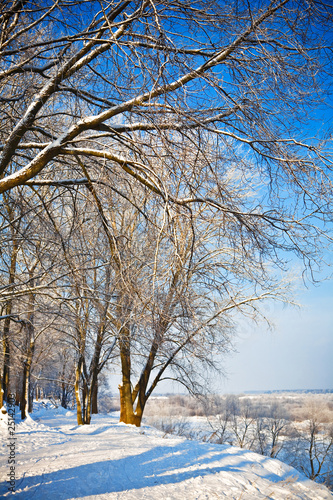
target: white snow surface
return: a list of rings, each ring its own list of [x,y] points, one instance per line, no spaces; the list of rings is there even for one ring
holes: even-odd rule
[[[247,450],[234,447],[187,440],[183,438],[166,435],[152,427],[144,426],[140,428],[118,423],[119,414],[95,415],[90,426],[77,426],[75,413],[61,408],[43,408],[39,403],[39,408],[23,422],[17,423],[15,432],[16,488],[15,493],[8,491],[7,475],[9,471],[8,459],[10,438],[4,420],[0,426],[1,446],[0,498],[34,499],[38,500],[47,499],[67,500],[72,499],[119,499],[124,500],[139,499],[164,500],[179,499],[184,500],[223,499],[248,500],[259,499],[284,500],[303,499],[320,500],[333,498],[328,489],[309,480],[294,469],[275,459],[271,459]]]

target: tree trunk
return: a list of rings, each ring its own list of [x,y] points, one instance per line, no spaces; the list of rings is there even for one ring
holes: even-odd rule
[[[31,383],[31,370],[35,347],[34,315],[35,309],[35,297],[33,293],[29,293],[29,300],[28,304],[29,310],[27,321],[24,322],[24,327],[26,331],[26,358],[24,362],[22,393],[21,416],[22,420],[27,417],[28,412],[32,412],[33,407],[33,403]],[[33,288],[34,285],[33,270],[29,270],[30,283]]]
[[[23,377],[22,389],[21,400],[21,418],[22,420],[27,417],[27,414],[32,412],[33,408],[33,402],[31,386],[31,368],[34,350],[34,343],[32,339],[30,340],[27,356],[24,362]],[[28,329],[33,328],[33,326],[29,324]]]
[[[65,381],[66,363],[64,358],[62,369],[61,384],[61,406],[66,409],[67,407],[67,402],[68,386]]]
[[[85,389],[85,403],[84,420],[84,424],[89,425],[90,425],[91,419],[91,401],[92,391],[92,387],[90,384],[90,388],[87,383]]]
[[[24,363],[23,373],[22,388],[20,404],[21,415],[21,419],[23,420],[27,417],[28,411],[27,413],[28,393],[28,364],[26,359]]]
[[[31,376],[29,376],[29,380],[28,385],[29,389],[28,406],[28,412],[31,413],[33,412],[33,405],[34,393],[35,391],[33,386],[32,388],[31,380]],[[31,372],[30,373],[31,375]]]
[[[75,393],[77,408],[77,421],[78,425],[89,425],[91,421],[92,392],[94,385],[90,382],[84,367],[84,358],[81,354],[76,370],[75,387]],[[80,381],[82,380],[83,386],[80,390]]]
[[[66,386],[65,382],[62,382],[61,387],[62,390],[61,395],[61,406],[66,409],[67,407],[67,393]]]
[[[92,395],[91,412],[93,414],[98,414],[98,382],[96,379],[96,382],[93,387],[92,390]]]
[[[122,372],[122,383],[119,387],[120,397],[120,422],[135,425],[139,427],[141,424],[142,415],[136,415],[133,406],[134,400],[133,402],[131,383],[131,369],[130,346],[130,333],[127,327],[124,327],[121,332],[120,337],[120,353]]]
[[[9,334],[10,318],[6,318],[5,321],[3,333],[3,369],[2,382],[1,393],[0,397],[2,398],[0,402],[3,407],[3,401],[7,401],[8,395],[10,392],[10,386],[9,388],[10,380],[10,355]]]
[[[137,425],[135,426],[140,427],[142,418],[142,413],[137,415],[134,411],[132,400],[132,396],[130,388],[127,383],[126,385],[119,385],[120,399],[120,422],[128,424]]]
[[[78,425],[83,425],[82,412],[81,400],[80,395],[80,383],[81,373],[82,361],[81,356],[80,358],[77,365],[75,373],[75,394],[77,410],[77,421]]]
[[[129,336],[128,331],[120,344],[122,371],[122,383],[119,387],[120,395],[120,421],[129,424],[133,424],[139,427],[141,423],[145,406],[148,398],[146,391],[148,383],[153,366],[154,360],[158,349],[160,334],[157,333],[149,354],[146,365],[134,390],[132,392],[131,379],[130,348]]]
[[[100,360],[101,351],[105,329],[105,320],[100,322],[97,338],[95,344],[94,355],[90,366],[91,382],[91,414],[98,414],[98,379]],[[107,308],[105,308],[105,317]]]
[[[16,383],[15,403],[16,406],[18,406],[20,405],[21,397],[21,386],[19,378],[17,378]]]

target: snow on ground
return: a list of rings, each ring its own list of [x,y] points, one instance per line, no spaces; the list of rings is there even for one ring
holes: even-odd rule
[[[327,489],[309,480],[283,463],[240,448],[210,444],[167,435],[151,427],[145,426],[139,428],[118,423],[118,414],[94,416],[90,426],[77,426],[75,413],[61,408],[45,409],[39,403],[39,409],[23,422],[17,423],[15,432],[16,488],[15,493],[8,491],[7,475],[9,471],[8,459],[10,438],[5,424],[0,426],[1,444],[1,455],[0,498],[7,498],[13,496],[18,499],[52,500],[89,499],[201,500],[205,499],[250,500],[259,499],[284,500],[320,500],[333,498]]]

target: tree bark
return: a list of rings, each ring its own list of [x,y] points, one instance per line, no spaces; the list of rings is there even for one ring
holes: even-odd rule
[[[142,414],[137,414],[134,410],[132,401],[132,397],[130,388],[127,383],[126,385],[119,385],[120,399],[120,408],[121,406],[120,415],[120,421],[127,424],[131,424],[140,427],[142,418]]]
[[[9,344],[10,318],[6,318],[5,321],[3,333],[3,365],[2,384],[0,396],[0,406],[2,407],[4,401],[7,401],[8,394],[10,393],[10,346]],[[9,308],[7,304],[7,311],[11,310],[11,306]],[[11,304],[11,299],[9,302]]]
[[[92,386],[89,387],[88,383],[86,383],[85,391],[85,405],[84,420],[84,424],[89,425],[90,425],[91,419],[91,400],[92,390]]]
[[[81,400],[80,393],[80,382],[82,365],[82,361],[81,356],[80,358],[77,365],[75,373],[75,394],[77,410],[77,421],[78,425],[83,425],[82,412]]]
[[[119,387],[120,397],[120,422],[135,425],[139,427],[141,424],[142,414],[140,415],[135,413],[133,404],[134,404],[131,385],[131,368],[130,345],[130,333],[129,328],[126,326],[121,329],[119,342],[122,373],[122,383]]]
[[[97,338],[95,344],[95,348],[93,357],[90,366],[90,373],[91,379],[89,405],[90,403],[91,414],[98,414],[98,404],[97,400],[98,394],[98,377],[100,365],[100,358],[102,346],[105,325],[103,322],[99,327]]]
[[[30,321],[27,323],[26,327],[28,331],[28,346],[26,356],[24,363],[23,374],[22,390],[21,399],[21,418],[22,420],[27,417],[27,414],[32,412],[33,408],[33,401],[31,387],[31,369],[35,346],[34,337],[34,327],[32,321],[33,319],[31,314],[30,316]]]
[[[27,416],[27,404],[28,400],[27,383],[27,371],[28,369],[26,361],[24,363],[23,374],[22,387],[20,403],[21,416],[21,420],[24,420]]]
[[[94,414],[98,414],[98,383],[96,379],[96,382],[93,388],[92,392],[92,396],[91,413]]]

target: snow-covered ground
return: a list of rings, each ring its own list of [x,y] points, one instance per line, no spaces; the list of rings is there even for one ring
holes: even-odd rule
[[[44,408],[40,403],[38,410],[24,421],[16,424],[15,435],[15,446],[7,446],[14,442],[4,421],[0,424],[1,444],[1,469],[0,498],[13,496],[19,499],[61,499],[146,499],[159,500],[226,499],[248,500],[258,499],[291,500],[295,499],[310,500],[333,499],[332,495],[326,488],[311,481],[283,463],[240,448],[210,444],[167,435],[151,427],[145,426],[138,428],[118,423],[118,414],[93,416],[91,426],[77,426],[75,413],[61,408]],[[15,493],[8,490],[9,484],[7,480],[10,471],[8,461],[11,449],[15,455]]]

